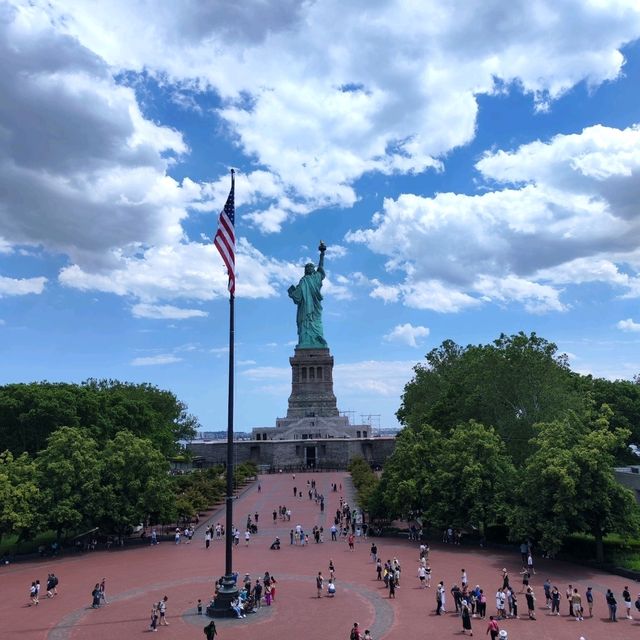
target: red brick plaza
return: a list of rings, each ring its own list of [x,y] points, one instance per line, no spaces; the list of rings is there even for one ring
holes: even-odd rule
[[[417,544],[406,540],[374,538],[383,560],[398,557],[403,572],[395,600],[391,600],[377,577],[369,555],[370,541],[361,541],[351,553],[345,541],[331,542],[329,529],[341,495],[353,505],[353,494],[347,474],[341,473],[308,474],[279,474],[260,477],[261,493],[255,483],[234,502],[236,521],[243,532],[247,514],[259,513],[259,532],[245,549],[243,536],[234,553],[234,568],[242,577],[248,571],[254,580],[268,571],[277,578],[275,603],[243,619],[217,620],[220,638],[275,640],[302,638],[306,640],[347,639],[353,622],[358,621],[362,630],[369,628],[374,639],[445,638],[461,636],[461,620],[450,612],[453,603],[449,590],[465,567],[471,585],[480,584],[488,595],[487,614],[493,612],[495,591],[501,584],[501,568],[508,567],[512,585],[520,586],[519,554],[464,547],[452,547],[432,541],[430,559],[434,580],[430,589],[419,589]],[[56,559],[0,567],[0,638],[10,640],[124,640],[147,635],[151,605],[168,595],[167,618],[171,626],[159,628],[156,636],[174,640],[204,639],[203,628],[208,619],[195,613],[198,597],[206,605],[213,591],[213,580],[224,572],[224,543],[216,540],[206,551],[202,525],[190,545],[164,542],[156,546],[61,557]],[[539,560],[532,583],[537,596],[537,621],[511,620],[500,623],[512,640],[578,640],[582,635],[588,640],[626,640],[640,636],[640,620],[626,620],[621,595],[626,579],[559,562]],[[581,594],[591,585],[597,597],[593,618],[578,622],[568,616],[566,600],[562,598],[560,618],[547,615],[542,584],[548,576],[563,594],[569,582],[579,587]],[[308,533],[315,524],[325,526],[325,543],[293,548],[289,543],[289,529],[300,523]],[[59,595],[48,600],[43,589],[39,607],[28,607],[29,585],[37,578],[44,585],[51,570],[60,578]],[[316,597],[315,577],[320,570],[327,579],[330,558],[336,567],[337,597]],[[105,576],[108,605],[96,610],[90,607],[92,587]],[[444,579],[447,590],[447,616],[435,616],[435,584]],[[610,623],[603,595],[607,588],[613,589],[618,601],[618,623]],[[307,480],[312,479],[327,499],[324,514],[307,495]],[[291,522],[272,521],[272,510],[283,504],[292,510]],[[473,619],[474,636],[485,637],[486,621]],[[283,543],[280,552],[268,549],[277,534]],[[335,493],[329,490],[332,482],[342,483],[343,491]],[[526,600],[520,595],[519,608],[526,618]],[[303,491],[303,498],[293,498],[293,485]],[[640,591],[638,584],[630,584],[633,600]],[[223,512],[214,515],[213,522],[224,522]]]

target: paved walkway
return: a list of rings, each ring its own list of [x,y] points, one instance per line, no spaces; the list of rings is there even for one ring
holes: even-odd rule
[[[234,552],[234,568],[242,577],[246,571],[255,579],[267,570],[278,579],[275,604],[241,620],[217,620],[220,638],[278,640],[300,637],[309,640],[347,639],[354,620],[371,630],[375,640],[460,637],[461,621],[452,614],[435,617],[435,588],[420,590],[417,578],[417,545],[404,540],[375,539],[384,561],[397,556],[404,572],[394,601],[388,599],[369,558],[369,542],[361,541],[351,553],[344,541],[331,543],[328,531],[341,494],[348,502],[352,491],[346,474],[336,473],[296,474],[261,475],[262,492],[254,485],[233,504],[241,530],[248,514],[259,513],[259,531],[246,549],[243,540]],[[0,567],[0,638],[27,640],[125,640],[146,634],[151,604],[168,594],[167,616],[171,626],[160,628],[157,636],[173,640],[202,639],[206,617],[195,614],[198,597],[206,604],[213,591],[213,579],[224,572],[224,543],[215,540],[210,550],[205,550],[202,530],[190,545],[164,542],[157,546],[88,554]],[[538,620],[508,620],[502,625],[509,631],[509,640],[578,640],[582,635],[588,640],[625,640],[640,636],[640,621],[624,619],[621,592],[626,580],[565,563],[540,561],[532,583],[538,596]],[[488,614],[493,610],[493,594],[501,582],[501,568],[508,567],[514,584],[518,584],[519,555],[433,544],[430,558],[435,584],[442,579],[449,590],[465,567],[472,585],[480,583],[488,594]],[[569,582],[578,585],[582,594],[591,585],[596,593],[595,617],[579,623],[567,616],[566,600],[562,599],[562,617],[548,617],[541,584],[548,575],[563,592]],[[28,607],[28,588],[37,577],[43,585],[50,570],[60,577],[59,594],[52,600],[42,597],[39,607]],[[314,524],[326,527],[325,543],[302,548],[289,546],[289,530],[299,522],[309,533]],[[327,577],[329,560],[335,561],[338,592],[336,598],[316,598],[315,576],[320,569]],[[106,575],[108,605],[94,611],[90,606],[92,587]],[[619,623],[608,623],[603,591],[612,587],[619,601]],[[325,513],[307,496],[307,480],[314,479],[327,498]],[[272,521],[272,510],[283,504],[292,509],[292,522]],[[475,635],[485,637],[486,623],[473,619]],[[279,552],[268,549],[277,534],[283,543]],[[342,483],[343,493],[330,492],[331,482]],[[293,498],[293,484],[303,491],[303,498]],[[631,584],[634,599],[640,588]],[[527,609],[521,595],[520,609]]]

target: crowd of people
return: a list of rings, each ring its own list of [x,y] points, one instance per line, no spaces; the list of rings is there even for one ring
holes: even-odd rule
[[[609,588],[604,596],[596,594],[591,586],[585,588],[572,583],[561,587],[548,578],[543,581],[538,581],[531,542],[520,544],[521,569],[512,572],[516,579],[514,584],[509,570],[505,567],[496,574],[497,589],[472,583],[465,568],[460,568],[459,579],[450,587],[441,579],[445,570],[450,577],[450,567],[440,567],[418,528],[414,527],[409,536],[411,541],[419,542],[416,572],[419,590],[434,589],[436,616],[454,615],[460,618],[461,633],[472,635],[474,624],[482,624],[486,634],[493,640],[507,640],[511,620],[527,619],[534,622],[544,609],[549,616],[568,615],[579,623],[593,617],[598,597],[606,606],[609,620],[633,619],[632,612],[634,608],[640,611],[640,592],[634,600],[628,585],[618,593]],[[230,605],[238,620],[275,603],[278,580],[267,570],[262,576],[252,579],[248,572],[242,580],[234,573],[239,593]],[[344,541],[347,551],[355,552],[357,543],[367,539],[368,528],[360,513],[340,496],[336,510],[330,517],[331,542]],[[325,543],[325,496],[318,490],[315,479],[307,480],[307,495],[318,507],[318,520],[307,528],[300,522],[289,528],[289,547],[302,547]],[[407,581],[407,577],[402,578],[401,562],[396,555],[383,560],[377,538],[373,538],[368,550],[368,559],[375,569],[375,579],[386,592],[389,599],[395,600],[399,590]],[[316,598],[335,598],[339,592],[334,560],[330,558],[325,569],[313,574]],[[160,626],[167,626],[167,595],[152,604],[148,630],[157,631]],[[106,582],[105,578],[96,583],[91,593],[91,608],[98,608],[107,604]],[[225,527],[219,523],[207,525],[204,531],[204,547],[208,550],[214,540],[224,539]],[[257,511],[247,515],[244,538],[246,547],[257,532],[261,514]],[[285,504],[273,509],[273,524],[291,522],[292,510]],[[195,533],[194,528],[175,529],[175,544],[190,544]],[[34,580],[29,589],[29,606],[38,606],[40,602],[40,580]],[[58,594],[58,578],[51,572],[46,580],[46,596],[51,599]],[[370,631],[354,623],[351,632],[351,640],[372,640]],[[449,526],[443,537],[444,543],[458,545],[460,540],[456,530]],[[241,535],[240,530],[233,525],[233,541],[237,545]],[[295,483],[292,491],[297,500],[302,499],[303,493]],[[282,546],[277,535],[270,548],[278,550]],[[221,577],[216,583],[213,604],[223,581]],[[215,633],[215,624],[205,627],[207,636]],[[202,600],[198,600],[197,613],[203,613]],[[158,544],[154,529],[150,544]],[[338,483],[331,483],[331,492],[337,492]]]

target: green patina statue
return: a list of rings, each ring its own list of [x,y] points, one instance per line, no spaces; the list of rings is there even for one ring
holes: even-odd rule
[[[324,255],[327,248],[321,240],[319,247],[320,255],[317,270],[312,262],[305,265],[305,274],[300,280],[297,286],[291,285],[288,290],[288,294],[297,306],[297,314],[296,319],[297,323],[298,341],[297,348],[329,348],[323,336],[322,315],[322,297],[321,292],[322,282],[325,277],[324,265]]]

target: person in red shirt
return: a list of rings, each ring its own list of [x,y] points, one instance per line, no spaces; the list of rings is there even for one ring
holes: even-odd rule
[[[491,634],[491,640],[497,640],[499,632],[499,627],[497,622],[492,615],[490,616],[488,626],[485,634]]]
[[[348,545],[350,550],[353,551],[354,549],[354,536],[352,532],[348,537]]]

